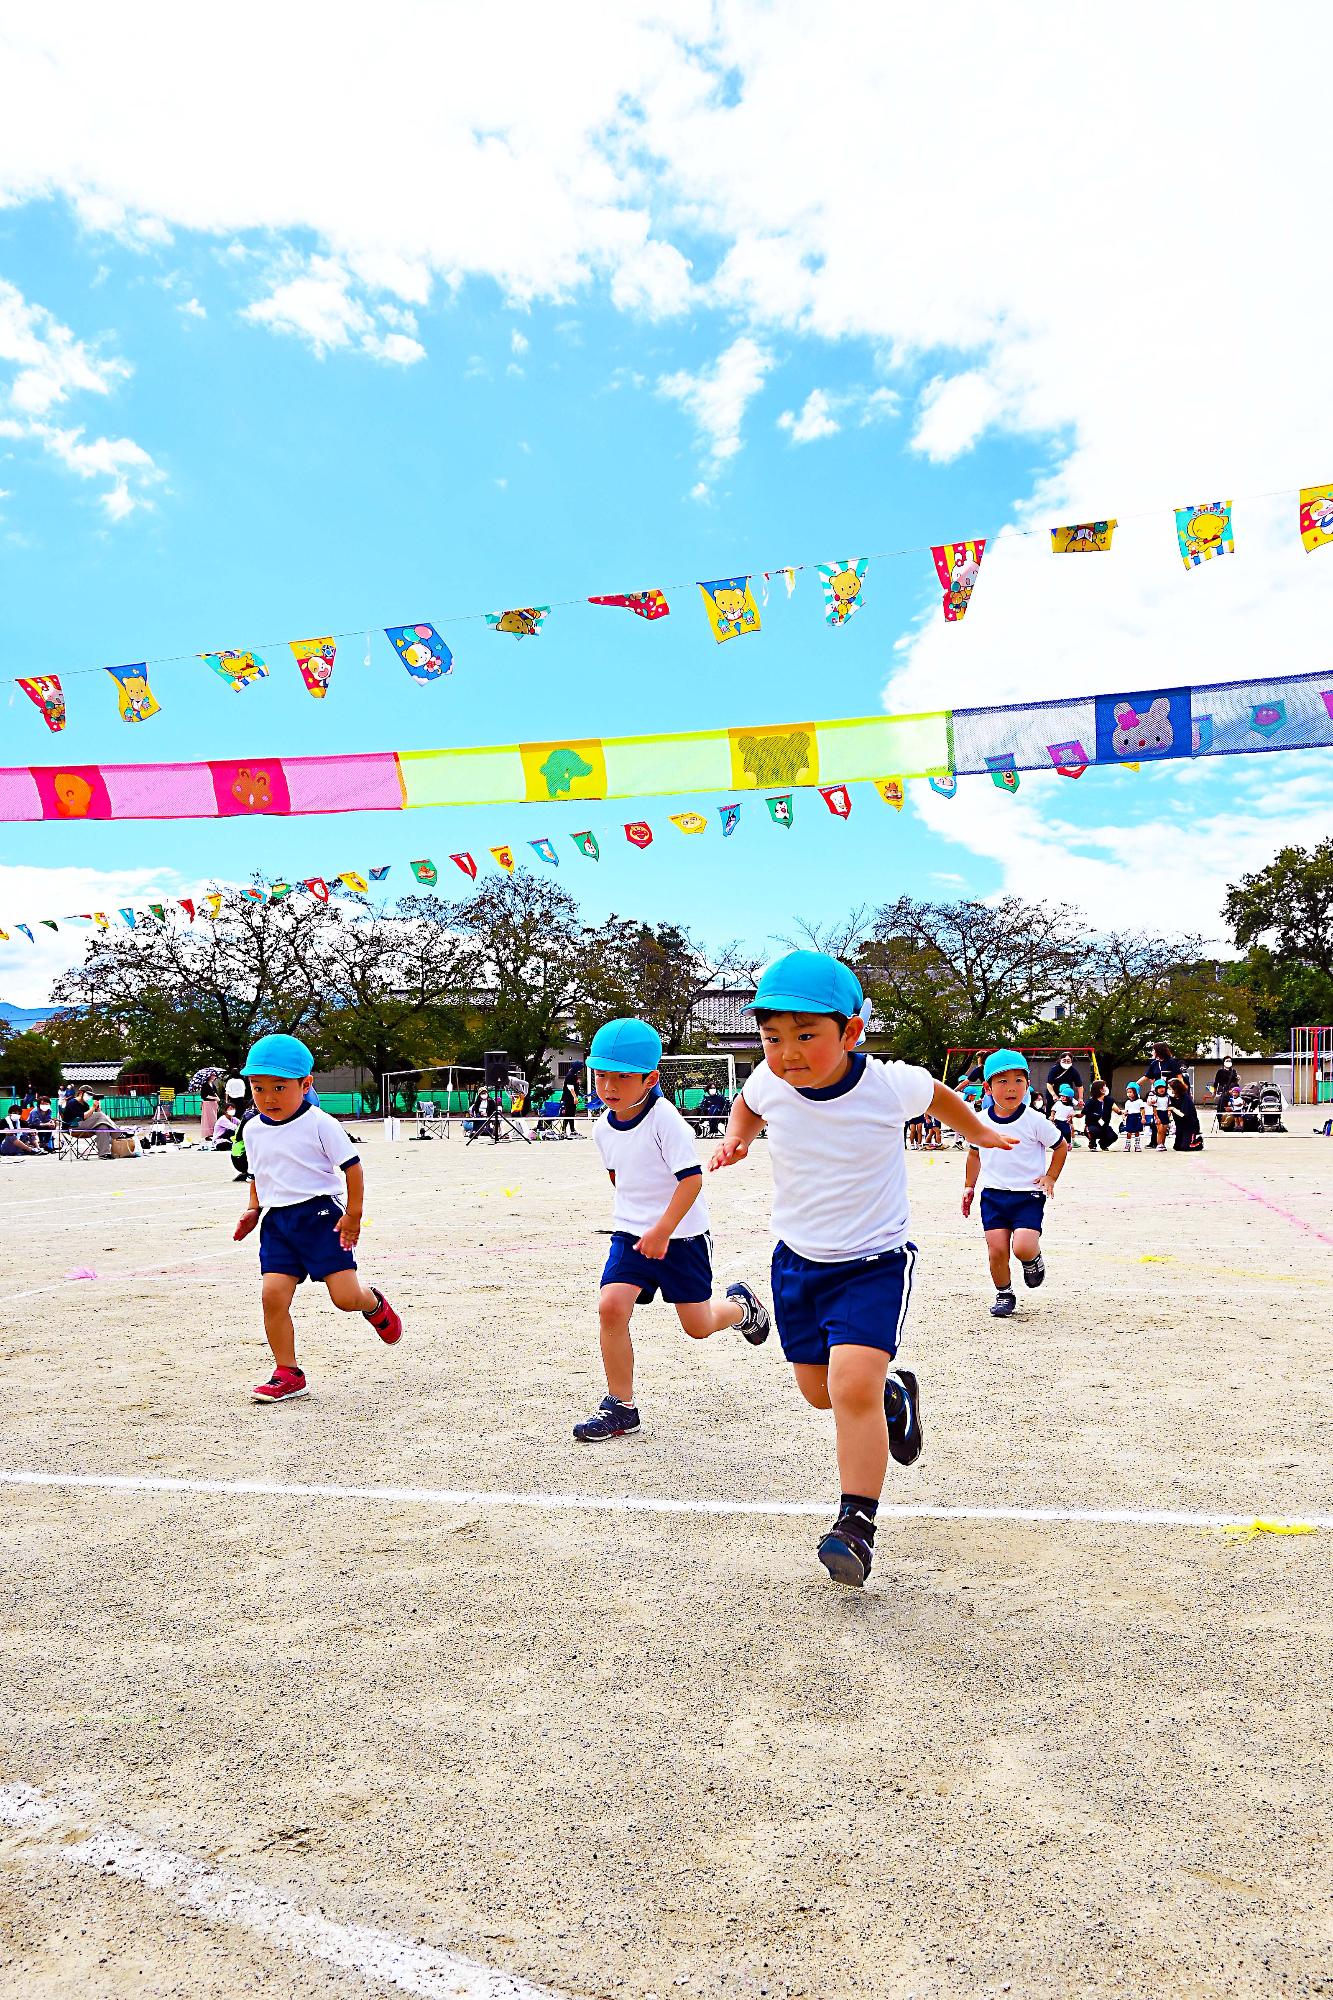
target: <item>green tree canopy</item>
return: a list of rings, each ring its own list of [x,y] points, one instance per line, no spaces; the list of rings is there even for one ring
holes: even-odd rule
[[[1297,846],[1282,847],[1266,867],[1227,887],[1224,910],[1240,950],[1271,940],[1279,957],[1305,965],[1333,981],[1333,836],[1308,850]]]
[[[573,1013],[575,1030],[585,1046],[602,1022],[618,1017],[637,1016],[650,1021],[660,1032],[666,1054],[691,1053],[706,1040],[693,1021],[700,996],[714,984],[752,969],[736,944],[711,953],[681,925],[610,916],[604,925],[586,932]]]
[[[61,1085],[63,1060],[61,1051],[48,1036],[32,1031],[26,1031],[15,1035],[7,1042],[0,1057],[0,1072],[5,1082],[20,1094],[29,1087],[41,1094],[55,1095]]]

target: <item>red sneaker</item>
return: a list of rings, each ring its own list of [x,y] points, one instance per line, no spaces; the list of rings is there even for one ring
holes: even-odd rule
[[[394,1345],[402,1336],[401,1318],[378,1289],[372,1287],[379,1303],[376,1309],[362,1314],[374,1328],[383,1342]]]
[[[307,1395],[308,1389],[304,1372],[298,1368],[278,1366],[268,1381],[255,1386],[252,1391],[252,1400],[258,1403],[276,1403]]]

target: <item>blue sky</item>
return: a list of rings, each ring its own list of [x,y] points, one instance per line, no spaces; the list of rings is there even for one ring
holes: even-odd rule
[[[549,93],[501,110],[452,71],[426,155],[413,160],[384,133],[349,15],[335,8],[320,60],[326,90],[356,113],[332,129],[327,162],[259,105],[250,147],[181,146],[161,71],[141,77],[96,21],[27,31],[10,45],[0,181],[0,675],[61,672],[71,709],[61,755],[86,762],[417,747],[768,722],[1320,666],[1333,598],[1333,557],[1300,552],[1291,500],[1238,501],[1236,560],[1184,574],[1168,508],[1211,492],[1259,496],[1333,475],[1331,422],[1288,365],[1291,327],[1326,323],[1330,279],[1284,256],[1261,117],[1225,218],[1199,216],[1183,245],[1165,189],[1173,149],[1208,131],[1211,53],[1168,105],[1145,104],[1135,160],[1117,166],[1117,95],[1133,46],[1109,47],[1081,115],[995,126],[991,86],[1004,71],[1039,96],[1060,78],[1021,79],[1002,34],[960,91],[954,139],[919,120],[930,38],[863,36],[861,74],[839,98],[805,90],[798,14],[778,7],[628,10],[591,69],[527,23]],[[800,920],[910,893],[1069,895],[1097,921],[1216,929],[1221,883],[1319,824],[1333,797],[1326,755],[1027,782],[1015,802],[974,780],[951,805],[914,791],[901,816],[860,787],[847,826],[806,795],[788,835],[751,799],[734,840],[677,835],[666,815],[709,798],[646,802],[659,837],[647,854],[610,835],[637,807],[474,810],[244,822],[7,826],[0,837],[0,924],[185,892],[204,879],[360,870],[432,855],[450,892],[448,852],[554,835],[564,882],[587,909],[672,918],[761,951]],[[841,633],[823,626],[816,578],[771,593],[762,636],[716,647],[688,580],[1109,513],[1125,521],[1112,556],[1073,578],[1032,540],[993,543],[965,626],[944,628],[928,555],[871,564],[863,612]],[[520,644],[464,614],[671,583],[667,621],[573,605]],[[432,618],[456,652],[453,677],[422,689],[396,663],[382,626]],[[38,1002],[65,958],[64,935],[0,946],[0,994]],[[310,701],[283,641],[329,630],[373,635],[342,640],[330,698]],[[136,730],[122,725],[102,666],[146,658],[162,713]],[[237,696],[187,654],[225,645],[263,648],[272,679]],[[47,761],[55,742],[19,692],[3,708],[4,764]],[[1101,195],[1071,236],[1052,187],[1095,170]],[[277,112],[309,54],[277,37],[265,85]],[[199,130],[227,103],[226,55],[200,82]],[[1190,333],[1226,326],[1223,364],[1193,366]],[[425,37],[436,32],[413,9],[387,9],[383,37]],[[595,867],[566,838],[590,821],[607,832]],[[108,123],[98,85],[109,64],[126,94]],[[54,133],[41,99],[54,90],[66,112]]]

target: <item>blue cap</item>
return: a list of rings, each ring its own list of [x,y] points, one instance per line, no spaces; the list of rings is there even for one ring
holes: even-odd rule
[[[754,1000],[741,1011],[754,1012],[760,1009],[782,1012],[840,1015],[850,1019],[860,1014],[864,996],[860,981],[848,967],[827,953],[797,949],[772,962],[761,975]]]
[[[589,1048],[587,1062],[590,1070],[611,1073],[646,1075],[657,1069],[662,1057],[661,1037],[651,1025],[637,1018],[626,1017],[611,1020],[598,1029]]]
[[[1019,1051],[1001,1048],[991,1052],[985,1059],[983,1066],[983,1078],[987,1083],[996,1075],[1012,1071],[1020,1071],[1025,1075],[1029,1074],[1029,1065],[1025,1056]]]
[[[301,1079],[313,1073],[314,1063],[310,1049],[295,1036],[283,1033],[271,1033],[263,1036],[251,1047],[241,1073],[244,1077],[261,1075],[288,1079]]]

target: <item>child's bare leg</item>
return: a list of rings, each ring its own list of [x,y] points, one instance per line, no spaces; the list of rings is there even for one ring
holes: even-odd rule
[[[265,1330],[275,1363],[279,1367],[296,1368],[296,1361],[294,1328],[290,1310],[299,1281],[287,1273],[269,1272],[263,1275],[261,1296]]]
[[[1040,1236],[1038,1231],[1031,1229],[1020,1229],[1013,1232],[1012,1241],[1013,1254],[1024,1264],[1032,1262],[1040,1253]]]
[[[601,1287],[599,1302],[600,1347],[609,1394],[622,1404],[633,1404],[634,1359],[630,1329],[631,1314],[639,1299],[639,1288],[634,1284],[612,1283]]]
[[[702,1340],[721,1330],[736,1327],[744,1316],[744,1306],[738,1301],[724,1298],[720,1301],[709,1301],[676,1305],[675,1309],[683,1330],[691,1339]]]
[[[997,1291],[1009,1289],[1011,1285],[1010,1232],[1004,1228],[985,1231],[990,1273]]]
[[[828,1387],[835,1420],[841,1492],[877,1499],[882,1490],[888,1463],[888,1439],[885,1406],[885,1383],[890,1357],[884,1350],[852,1344],[839,1344],[832,1349],[828,1369]]]
[[[376,1292],[362,1281],[358,1272],[354,1270],[344,1270],[329,1275],[325,1281],[332,1302],[342,1311],[367,1313],[376,1311],[379,1302]]]
[[[793,1364],[793,1371],[797,1386],[805,1400],[814,1407],[824,1410],[832,1409],[832,1404],[828,1384],[828,1369],[826,1365],[803,1364]]]

